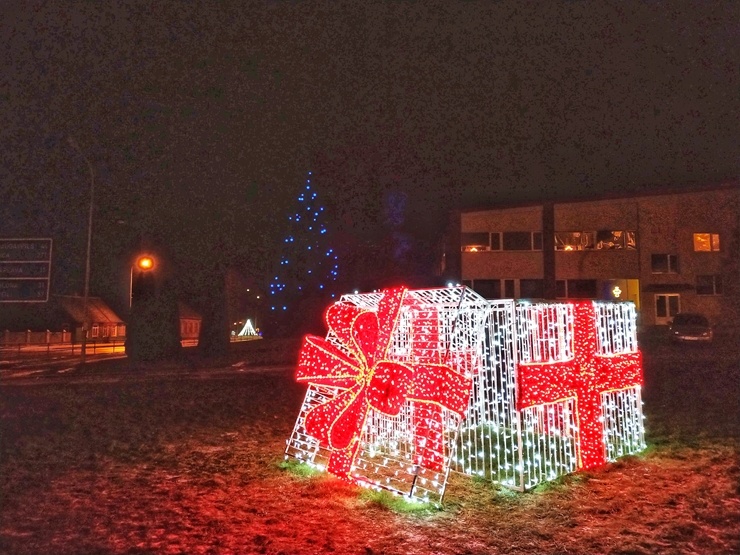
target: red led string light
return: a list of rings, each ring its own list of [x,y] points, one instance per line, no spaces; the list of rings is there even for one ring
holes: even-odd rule
[[[588,469],[607,463],[602,412],[601,393],[633,388],[642,384],[641,351],[607,356],[597,354],[597,327],[596,312],[592,302],[574,302],[573,345],[573,359],[560,362],[522,363],[517,366],[517,410],[572,398],[576,399],[576,422],[578,429],[578,469]]]
[[[434,339],[434,327],[429,331],[425,340],[414,344],[409,362],[394,361],[389,353],[393,335],[397,328],[407,290],[403,288],[384,290],[376,312],[340,302],[330,306],[325,316],[329,331],[344,349],[318,336],[306,336],[299,357],[296,379],[300,382],[339,388],[337,395],[307,412],[304,423],[306,431],[331,450],[328,471],[338,476],[348,478],[360,444],[360,438],[370,409],[389,416],[397,416],[407,400],[434,408],[426,412],[425,426],[418,426],[417,431],[422,437],[416,444],[432,447],[442,440],[433,424],[442,407],[462,415],[467,409],[472,381],[428,354]],[[428,448],[419,453],[419,457],[428,457]]]

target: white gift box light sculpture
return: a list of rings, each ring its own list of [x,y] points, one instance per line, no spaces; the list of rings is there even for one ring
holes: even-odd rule
[[[327,310],[327,338],[307,337],[299,358],[298,379],[309,385],[285,454],[369,487],[384,488],[420,501],[441,502],[450,470],[480,476],[520,491],[573,471],[594,467],[645,448],[641,398],[642,370],[636,335],[636,312],[633,304],[593,301],[547,303],[506,300],[487,301],[466,287],[419,290],[392,289],[377,293],[346,295]]]

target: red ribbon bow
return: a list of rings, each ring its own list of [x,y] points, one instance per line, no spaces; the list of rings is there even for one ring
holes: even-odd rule
[[[332,450],[328,471],[339,476],[348,477],[359,446],[359,439],[371,408],[391,417],[398,415],[406,400],[436,404],[463,415],[467,407],[472,381],[446,365],[421,362],[402,363],[391,359],[389,352],[407,290],[403,287],[384,291],[376,312],[341,303],[332,305],[326,312],[329,337],[333,336],[345,349],[340,348],[332,341],[315,336],[307,336],[299,356],[297,381],[336,387],[341,390],[337,395],[307,412],[304,423],[306,431]]]

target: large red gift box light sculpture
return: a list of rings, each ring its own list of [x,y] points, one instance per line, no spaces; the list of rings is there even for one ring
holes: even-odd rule
[[[346,295],[326,311],[327,338],[307,336],[299,356],[297,379],[309,386],[285,454],[361,484],[388,489],[417,500],[441,502],[450,470],[484,477],[520,490],[575,470],[592,467],[644,448],[640,393],[641,362],[636,340],[635,309],[631,303],[582,302],[576,303],[536,303],[485,300],[465,287],[422,290],[391,289],[378,293]]]

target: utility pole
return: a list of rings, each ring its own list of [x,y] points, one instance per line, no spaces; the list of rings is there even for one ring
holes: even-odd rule
[[[90,325],[88,308],[89,296],[90,267],[91,249],[92,231],[94,200],[94,169],[90,161],[84,154],[75,139],[69,135],[68,140],[69,144],[76,150],[87,164],[90,174],[90,194],[87,233],[87,240],[83,300],[83,334],[81,346],[81,363],[85,363],[86,358],[87,336]]]

